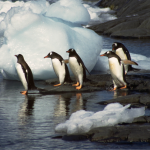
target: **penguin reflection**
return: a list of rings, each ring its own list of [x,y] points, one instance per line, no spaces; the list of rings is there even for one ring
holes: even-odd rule
[[[28,119],[29,116],[32,115],[34,107],[34,104],[36,97],[34,96],[25,95],[25,99],[23,103],[21,104],[20,109],[18,114],[20,122],[21,125],[25,125],[27,123]]]
[[[73,106],[72,109],[71,113],[73,113],[77,111],[85,109],[84,107],[84,103],[83,98],[81,93],[77,93],[76,95],[76,99],[72,105]]]
[[[71,100],[71,99],[73,95],[70,93],[65,93],[67,94],[63,94],[59,96],[56,107],[55,106],[54,115],[57,116],[67,116],[69,111],[69,107]]]
[[[113,97],[114,99],[120,97],[127,96],[129,93],[129,91],[125,89],[126,90],[118,90],[114,91],[114,96]]]
[[[66,93],[68,94],[63,94],[59,96],[55,110],[55,116],[68,116],[70,114],[79,110],[85,109],[85,105],[86,101],[84,103],[82,96],[82,94],[80,93],[75,94],[76,96],[75,100],[74,98],[74,94],[69,93],[71,94]]]

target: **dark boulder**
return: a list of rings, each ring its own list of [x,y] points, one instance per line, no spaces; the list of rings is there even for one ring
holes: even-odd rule
[[[143,1],[135,0],[131,0],[133,1],[127,0],[112,0],[110,1],[106,0],[102,0],[100,3],[100,7],[109,7],[114,10],[116,11],[116,16],[119,18],[117,19],[100,24],[89,27],[91,29],[100,34],[108,35],[112,37],[131,38],[150,38],[150,15],[149,11],[150,5],[150,1],[148,0],[141,0]]]

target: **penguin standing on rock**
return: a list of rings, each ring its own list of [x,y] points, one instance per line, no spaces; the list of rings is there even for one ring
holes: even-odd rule
[[[37,88],[34,83],[33,76],[32,72],[30,68],[24,59],[24,57],[20,54],[14,56],[18,57],[17,58],[17,67],[16,65],[17,72],[22,83],[25,89],[25,91],[20,92],[25,95],[27,95],[28,91],[29,90],[33,90],[37,89]]]
[[[65,82],[69,82],[73,81],[71,80],[68,68],[66,64],[67,63],[66,60],[63,59],[60,55],[55,52],[51,51],[53,52],[51,52],[46,56],[43,58],[51,58],[52,62],[53,68],[56,74],[59,78],[59,81],[60,83],[53,86],[59,86],[63,84]]]
[[[121,43],[117,42],[114,42],[112,45],[112,51],[116,53],[122,60],[131,60],[131,57],[129,52],[125,46]],[[126,75],[128,71],[136,71],[140,69],[133,68],[131,65],[124,65],[125,69],[125,73]]]
[[[113,79],[114,89],[112,90],[116,90],[118,86],[119,87],[121,87],[120,89],[128,88],[127,87],[127,85],[125,77],[125,72],[124,65],[122,64],[130,65],[128,64],[132,65],[130,64],[135,65],[137,65],[137,63],[129,60],[121,60],[121,59],[118,55],[111,51],[107,51],[107,52],[99,56],[104,56],[108,57],[109,65],[110,72]]]
[[[77,88],[78,90],[82,88],[83,82],[84,81],[86,80],[86,69],[89,74],[90,74],[86,67],[85,66],[82,60],[79,55],[78,55],[74,49],[69,49],[69,50],[65,52],[69,53],[69,65],[76,79],[77,83],[72,85],[72,86],[76,86],[76,90]]]

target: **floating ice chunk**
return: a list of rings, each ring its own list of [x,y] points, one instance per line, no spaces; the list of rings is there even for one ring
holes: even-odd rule
[[[88,11],[90,15],[91,20],[90,21],[88,25],[86,26],[91,26],[91,25],[103,23],[111,20],[117,19],[116,15],[115,17],[114,15],[114,11],[112,10],[109,9],[111,8],[100,8],[96,6],[92,6],[87,4],[84,4],[84,7],[87,8]]]
[[[78,134],[85,133],[89,131],[94,128],[98,127],[109,126],[113,126],[119,123],[131,123],[135,117],[143,116],[145,113],[145,109],[144,107],[140,108],[134,108],[128,109],[130,106],[130,104],[124,106],[118,103],[111,103],[113,104],[109,104],[105,107],[103,111],[96,112],[96,113],[83,110],[78,111],[72,114],[70,118],[64,123],[58,124],[55,129],[56,132],[61,132],[69,134]]]
[[[4,18],[0,23],[0,36],[4,36],[4,42],[0,49],[0,53],[3,53],[0,56],[0,67],[2,75],[6,79],[19,80],[16,70],[16,65],[17,61],[14,55],[18,54],[22,54],[25,60],[31,68],[35,80],[44,80],[56,77],[50,59],[44,59],[44,56],[48,54],[50,51],[54,51],[61,55],[65,59],[69,58],[66,52],[69,48],[74,48],[83,60],[85,65],[90,72],[95,65],[100,53],[102,45],[102,41],[101,37],[91,30],[82,27],[80,24],[87,23],[89,19],[89,13],[79,0],[61,0],[51,5],[44,0],[39,1],[31,1],[26,3],[22,2],[19,6],[18,3],[14,3],[10,9],[6,11],[6,14]]]

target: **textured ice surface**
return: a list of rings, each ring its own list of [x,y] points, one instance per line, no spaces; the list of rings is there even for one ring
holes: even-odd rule
[[[13,3],[8,1],[4,2],[0,2],[0,37],[5,37],[4,40],[0,38],[1,42],[0,54],[0,67],[2,75],[6,79],[19,79],[16,70],[16,66],[17,60],[14,55],[19,54],[23,54],[24,58],[32,70],[34,79],[39,80],[43,80],[51,78],[56,77],[50,59],[43,59],[50,51],[54,51],[61,55],[65,59],[69,58],[66,52],[69,48],[74,48],[83,60],[85,64],[89,71],[91,71],[95,65],[99,56],[101,49],[102,45],[102,41],[100,36],[93,31],[85,28],[80,25],[87,25],[90,20],[90,16],[87,10],[83,5],[80,0],[61,0],[51,5],[44,0],[39,0],[39,1],[17,2]]]
[[[130,104],[124,106],[118,103],[111,103],[113,104],[108,104],[104,109],[103,111],[96,112],[96,113],[88,111],[82,110],[76,112],[72,114],[70,118],[64,123],[58,124],[55,129],[57,133],[58,132],[63,132],[69,134],[76,134],[85,133],[89,131],[94,128],[98,127],[109,126],[113,126],[119,123],[132,123],[133,119],[137,117],[142,116],[145,114],[145,109],[144,107],[140,108],[134,108],[128,109],[130,106]]]

